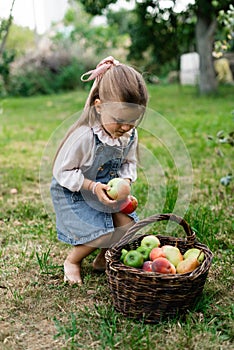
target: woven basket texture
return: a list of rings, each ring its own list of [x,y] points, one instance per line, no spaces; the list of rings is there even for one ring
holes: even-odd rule
[[[107,264],[106,271],[111,297],[115,308],[124,315],[130,318],[139,319],[149,323],[156,323],[169,318],[183,315],[194,306],[196,302],[202,293],[212,260],[213,255],[207,246],[196,241],[196,236],[187,222],[180,217],[173,214],[157,214],[140,221],[130,228],[121,240],[106,252],[106,260]],[[120,261],[121,252],[123,248],[128,250],[135,249],[139,246],[143,237],[153,233],[148,231],[147,234],[140,234],[140,230],[146,225],[165,220],[171,220],[182,226],[186,234],[186,239],[161,235],[156,235],[159,239],[162,246],[168,244],[178,247],[183,255],[187,249],[196,248],[203,250],[205,257],[203,263],[192,272],[183,274],[177,274],[171,275],[152,272],[146,272],[141,269],[134,268],[126,266]]]

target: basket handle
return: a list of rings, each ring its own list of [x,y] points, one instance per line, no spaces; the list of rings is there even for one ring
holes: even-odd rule
[[[151,216],[136,223],[131,227],[130,228],[120,240],[117,244],[114,245],[114,247],[118,248],[129,243],[134,234],[142,228],[154,222],[161,221],[168,221],[170,220],[175,222],[182,226],[186,234],[187,243],[192,246],[194,245],[196,236],[192,229],[186,221],[182,218],[174,214],[168,213],[164,213],[166,214],[156,214]]]

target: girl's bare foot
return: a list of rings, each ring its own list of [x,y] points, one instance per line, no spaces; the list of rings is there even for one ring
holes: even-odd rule
[[[64,282],[68,282],[70,284],[80,284],[80,286],[83,282],[82,283],[81,272],[81,265],[80,263],[74,264],[76,263],[71,263],[70,261],[66,259],[64,263]]]

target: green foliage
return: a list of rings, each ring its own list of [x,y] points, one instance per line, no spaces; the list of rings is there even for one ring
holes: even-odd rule
[[[2,76],[5,86],[6,90],[7,88],[9,83],[10,71],[10,64],[14,61],[16,53],[16,51],[14,50],[4,50],[0,59],[0,76]]]
[[[83,7],[77,2],[76,6],[68,10],[65,16],[65,25],[70,28],[69,38],[73,46],[79,46],[81,51],[92,50],[94,56],[99,55],[106,56],[106,51],[114,48],[118,46],[123,45],[124,41],[124,37],[120,35],[116,22],[111,25],[94,25],[91,23],[92,19],[91,13],[86,13]],[[94,6],[99,5],[95,2]]]
[[[14,50],[16,49],[6,50],[5,48],[7,39],[12,22],[12,16],[10,12],[10,16],[7,20],[3,19],[0,19],[0,75],[2,78],[3,85],[4,85],[2,90],[0,92],[0,96],[5,94],[8,85],[10,72],[10,65],[14,60],[16,51]],[[12,7],[13,9],[14,2],[13,0]]]
[[[73,61],[64,66],[59,67],[57,72],[50,70],[49,67],[37,66],[39,67],[27,67],[18,71],[12,76],[7,90],[10,95],[17,96],[30,96],[38,94],[50,94],[59,92],[64,91],[73,90],[81,85],[80,78],[84,71],[84,65],[77,60],[73,59]]]
[[[33,31],[28,28],[17,25],[13,23],[11,26],[7,40],[6,45],[6,49],[9,50],[15,49],[16,53],[16,57],[19,57],[24,54],[27,50],[36,48],[35,47],[35,39]]]
[[[92,1],[76,0],[83,4],[85,10],[92,15],[103,14],[105,9],[109,25],[118,30],[121,34],[126,33],[130,35],[131,43],[129,49],[128,59],[139,65],[150,74],[160,75],[165,74],[164,64],[168,66],[167,72],[171,69],[178,69],[180,55],[184,53],[196,50],[195,29],[195,25],[198,17],[203,18],[209,25],[218,15],[220,10],[226,11],[232,2],[231,0],[214,1],[208,0],[196,0],[194,4],[188,6],[183,12],[179,13],[175,12],[176,0],[171,1],[167,7],[160,6],[162,2],[157,0],[153,0],[135,1],[135,10],[114,12],[108,8],[109,4],[117,2],[115,1]]]
[[[84,6],[87,12],[93,15],[101,15],[104,9],[110,4],[116,3],[118,1],[116,0],[80,0],[80,1]]]
[[[234,19],[233,21],[234,15],[234,6],[230,5],[228,10],[227,11],[223,10],[220,10],[217,18],[219,26],[223,28],[223,30],[218,32],[217,37],[215,43],[215,48],[216,56],[218,57],[222,56],[224,52],[230,50],[234,48]]]

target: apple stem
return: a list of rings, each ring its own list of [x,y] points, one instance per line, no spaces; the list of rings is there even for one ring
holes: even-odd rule
[[[198,260],[203,251],[202,249],[201,249],[198,256],[197,255],[197,260]]]

